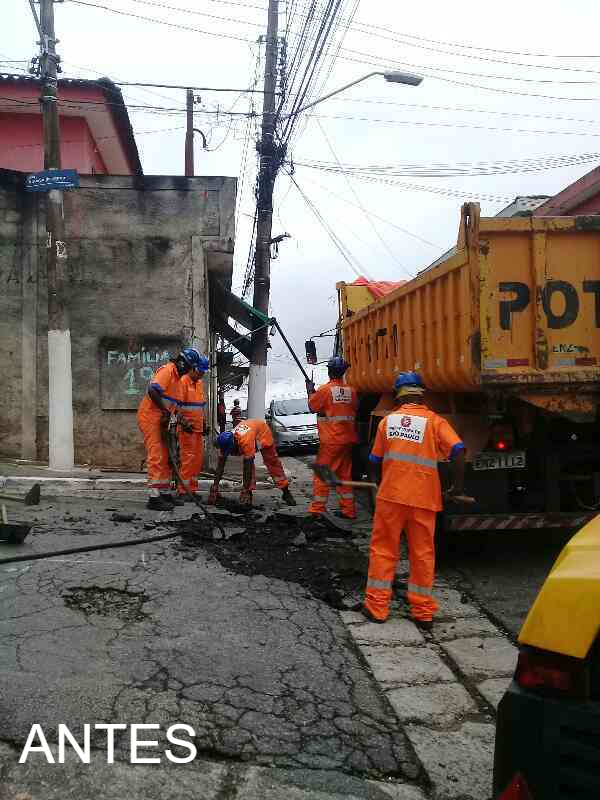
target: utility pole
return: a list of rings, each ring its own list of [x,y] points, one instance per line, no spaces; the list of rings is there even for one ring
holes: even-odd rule
[[[260,164],[258,181],[257,224],[255,258],[253,306],[258,310],[268,315],[270,286],[270,256],[274,183],[279,165],[274,139],[275,125],[275,102],[278,44],[278,24],[279,0],[269,0],[264,85],[264,93],[261,140],[259,144]],[[265,327],[259,331],[253,331],[251,338],[251,355],[249,373],[248,417],[264,419],[265,404],[267,369],[267,349],[268,333]]]
[[[188,88],[186,91],[186,115],[187,119],[186,124],[185,151],[185,176],[194,176],[194,149],[193,110],[194,99],[193,90]]]
[[[65,239],[63,192],[52,188],[46,195],[46,227],[48,307],[49,439],[49,465],[51,469],[68,470],[74,466],[71,347],[69,316],[65,301],[65,288],[67,272],[67,247]],[[40,62],[42,83],[40,100],[43,118],[44,146],[44,169],[49,170],[60,170],[61,166],[57,79],[58,62],[54,24],[54,0],[40,0],[40,25],[42,34]]]

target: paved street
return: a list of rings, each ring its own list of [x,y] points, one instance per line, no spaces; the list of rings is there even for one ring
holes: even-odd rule
[[[331,530],[324,538],[302,535],[301,517],[309,494],[308,470],[300,461],[285,459],[295,478],[298,509],[281,508],[278,492],[257,492],[257,510],[248,518],[222,511],[219,517],[225,536],[200,522],[188,523],[194,509],[188,505],[162,517],[146,510],[139,492],[90,493],[68,498],[43,498],[40,506],[11,508],[36,525],[21,549],[0,546],[0,559],[21,552],[47,552],[194,530],[202,535],[0,565],[2,653],[0,676],[1,753],[0,798],[131,797],[332,798],[484,798],[490,796],[495,706],[514,669],[516,649],[501,627],[514,629],[551,558],[550,547],[520,546],[518,556],[510,560],[508,545],[491,541],[485,554],[460,558],[455,554],[442,566],[436,592],[442,608],[432,636],[421,634],[409,619],[403,597],[408,565],[400,564],[393,619],[384,626],[373,625],[354,612],[341,610],[359,599],[366,568],[368,521],[364,516],[350,541]],[[72,753],[64,765],[46,765],[42,753],[32,753],[24,766],[16,763],[32,724],[39,723],[55,751],[58,723],[64,723],[80,739],[84,723],[91,723],[92,763],[84,769]],[[94,723],[158,723],[137,738],[159,743],[146,756],[162,756],[161,765],[130,765],[129,730],[115,734],[117,766],[106,764],[106,733],[92,730]],[[166,731],[174,723],[192,726],[198,757],[188,765],[173,765],[165,759]],[[172,517],[188,522],[174,527]],[[135,516],[127,522],[116,513]]]

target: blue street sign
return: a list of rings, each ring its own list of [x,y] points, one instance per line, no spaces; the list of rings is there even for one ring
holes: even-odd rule
[[[31,174],[26,177],[25,187],[26,191],[35,192],[47,192],[53,189],[66,189],[79,188],[80,184],[79,176],[76,170],[68,169],[63,170],[46,170]]]

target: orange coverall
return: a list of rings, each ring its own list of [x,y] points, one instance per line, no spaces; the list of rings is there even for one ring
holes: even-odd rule
[[[171,486],[172,471],[169,462],[166,434],[161,427],[161,421],[164,415],[146,393],[140,404],[137,415],[138,425],[143,435],[146,452],[148,483],[150,489],[157,492],[168,492]],[[163,399],[172,402],[171,411],[178,411],[180,377],[174,362],[169,362],[159,368],[151,378],[150,387],[155,389]]]
[[[276,486],[283,490],[290,486],[276,450],[271,430],[264,420],[250,419],[252,420],[241,420],[233,430],[233,434],[241,456],[246,461],[254,461],[257,450],[260,450],[265,465]],[[252,492],[255,488],[255,471],[253,467],[252,483],[249,488]]]
[[[204,452],[203,441],[205,399],[203,379],[193,381],[188,373],[180,379],[179,404],[180,412],[184,418],[192,424],[193,430],[189,433],[179,427],[180,466],[180,474],[188,491],[194,493],[198,491],[198,481],[203,465]],[[185,495],[184,489],[178,481],[178,494]]]
[[[340,480],[352,480],[352,454],[353,446],[358,440],[355,418],[358,407],[357,390],[344,384],[343,378],[330,380],[310,396],[308,402],[310,410],[317,413],[318,430],[320,442],[317,463],[329,465]],[[308,512],[317,515],[325,513],[330,487],[315,474],[313,481],[313,500]],[[354,518],[356,514],[352,488],[341,486],[337,488],[341,512],[345,517]]]
[[[448,422],[420,403],[405,403],[385,417],[379,424],[370,460],[382,464],[382,478],[377,497],[370,548],[370,556],[365,606],[376,619],[384,620],[388,617],[394,577],[400,553],[400,541],[403,530],[407,533],[410,567],[407,597],[412,618],[429,622],[439,607],[432,595],[435,567],[434,537],[436,513],[443,508],[437,461],[447,459],[465,447]]]

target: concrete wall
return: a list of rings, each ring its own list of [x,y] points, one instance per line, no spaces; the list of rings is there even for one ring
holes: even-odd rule
[[[187,342],[206,352],[209,345],[208,274],[216,271],[225,282],[230,278],[236,179],[227,178],[192,178],[91,176],[82,178],[82,188],[65,194],[71,326],[76,463],[138,469],[144,452],[134,413],[144,392],[146,379],[163,354]],[[47,460],[48,441],[47,295],[45,276],[45,196],[25,193],[18,188],[19,173],[0,173],[0,370],[5,379],[0,416],[0,455]]]

